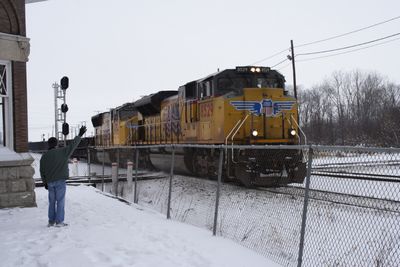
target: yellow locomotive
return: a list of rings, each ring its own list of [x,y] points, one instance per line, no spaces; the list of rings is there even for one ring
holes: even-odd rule
[[[298,130],[298,108],[296,99],[288,95],[284,88],[285,82],[284,76],[277,71],[267,67],[245,66],[217,72],[201,79],[190,82],[182,86],[176,91],[161,91],[144,97],[133,103],[129,103],[91,118],[95,129],[95,142],[97,146],[109,146],[171,144],[188,144],[243,145],[297,145],[300,141]],[[296,148],[290,149],[269,149],[226,149],[224,170],[226,179],[237,179],[247,186],[285,184],[294,182],[303,183],[306,168],[301,150]],[[206,177],[215,177],[218,166],[219,149],[210,149],[195,147],[178,147],[175,152],[177,163],[175,168],[179,171]],[[163,164],[171,152],[158,146],[147,150],[148,158],[153,166],[160,169],[169,169]]]

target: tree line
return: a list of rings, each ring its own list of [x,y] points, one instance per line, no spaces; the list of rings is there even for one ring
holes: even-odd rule
[[[355,145],[399,147],[400,143],[400,85],[389,81],[379,74],[372,72],[367,72],[357,71],[350,72],[336,72],[329,78],[324,81],[320,84],[306,90],[302,89],[299,90],[299,110],[301,126],[307,137],[309,143],[328,145]]]

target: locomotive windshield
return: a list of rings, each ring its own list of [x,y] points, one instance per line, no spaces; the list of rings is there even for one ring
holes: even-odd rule
[[[276,75],[272,76],[267,74],[247,74],[239,73],[241,74],[233,73],[229,73],[232,75],[225,75],[221,77],[217,78],[216,85],[216,89],[215,91],[216,95],[224,95],[231,92],[238,95],[243,93],[243,88],[284,88],[284,78]]]

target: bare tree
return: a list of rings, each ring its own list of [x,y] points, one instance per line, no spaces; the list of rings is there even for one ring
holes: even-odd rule
[[[400,124],[400,86],[389,82],[379,74],[373,72],[365,73],[357,70],[349,73],[337,72],[333,73],[331,78],[326,80],[322,83],[307,90],[301,90],[299,95],[301,124],[305,131],[309,140],[316,143],[348,145],[370,145],[399,146],[400,132],[398,125]]]

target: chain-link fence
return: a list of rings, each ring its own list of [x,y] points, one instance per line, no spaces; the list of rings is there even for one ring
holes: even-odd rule
[[[388,149],[373,149],[334,147],[317,147],[313,148],[312,166],[309,190],[307,220],[305,231],[305,247],[303,261],[305,266],[400,266],[400,252],[399,248],[400,240],[400,155],[398,150]]]
[[[69,166],[69,173],[70,179],[66,182],[70,183],[79,182],[86,182],[90,176],[90,164],[88,164],[87,158],[72,157],[69,161],[68,168]],[[34,160],[32,167],[34,168],[35,172],[33,177],[36,183],[36,185],[40,186],[42,185],[41,181],[40,172],[40,160],[42,156],[46,151],[36,151],[30,153]],[[92,175],[96,175],[93,172]]]
[[[100,189],[165,214],[168,218],[208,229],[217,235],[231,239],[286,266],[400,266],[400,252],[398,248],[400,241],[400,149],[385,149],[307,146],[271,146],[265,147],[243,146],[209,146],[160,145],[154,146],[89,149],[87,169],[92,182]],[[206,155],[214,155],[211,162],[200,164]],[[195,160],[192,165],[187,162],[187,155],[192,155]],[[194,171],[202,174],[202,180],[189,173]]]

